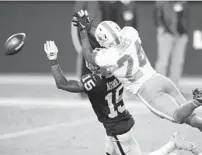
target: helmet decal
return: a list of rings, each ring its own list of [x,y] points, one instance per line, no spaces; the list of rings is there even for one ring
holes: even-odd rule
[[[121,29],[115,22],[109,21],[104,21],[102,22],[98,25],[96,29],[95,34],[96,39],[100,45],[107,48],[113,45],[119,45],[121,43],[120,34],[119,34],[121,30]]]
[[[105,27],[108,32],[110,32],[110,33],[115,40],[115,42],[117,45],[120,44],[119,37],[118,35],[111,27],[107,22],[103,22],[102,25]]]

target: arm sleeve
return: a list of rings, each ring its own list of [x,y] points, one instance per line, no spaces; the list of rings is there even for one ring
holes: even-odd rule
[[[52,74],[55,80],[56,84],[59,89],[65,90],[70,92],[75,93],[83,92],[84,90],[83,84],[79,81],[73,80],[67,80],[64,75],[57,61],[58,60],[52,60],[54,61],[50,61],[51,71]]]

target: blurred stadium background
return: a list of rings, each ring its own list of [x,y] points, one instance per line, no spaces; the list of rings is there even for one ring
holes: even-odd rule
[[[27,2],[0,2],[0,20],[1,18],[0,39],[0,142],[0,154],[5,155],[43,155],[47,154],[51,155],[62,154],[72,155],[93,154],[100,155],[104,154],[104,131],[101,126],[97,121],[86,99],[81,99],[79,95],[61,91],[56,89],[54,81],[50,73],[49,63],[43,50],[43,43],[47,40],[54,40],[59,48],[59,60],[61,67],[68,78],[79,79],[76,76],[76,52],[72,43],[70,31],[74,2]],[[131,110],[136,120],[136,136],[143,150],[148,152],[156,149],[168,140],[174,131],[179,131],[202,148],[202,133],[185,125],[179,126],[159,119],[154,116],[138,101],[131,100],[127,97],[128,106]],[[202,49],[199,45],[197,48],[193,46],[194,41],[202,45],[202,22],[201,18],[202,10],[202,2],[189,2],[190,11],[189,32],[189,43],[185,63],[183,76],[180,84],[187,98],[191,97],[191,89],[197,87],[202,88],[202,60]],[[145,2],[137,1],[139,32],[143,42],[143,46],[152,64],[155,65],[156,55],[156,31],[153,19],[153,2]],[[24,48],[19,54],[12,56],[4,56],[4,43],[7,37],[16,32],[22,32],[26,33],[27,37]],[[195,40],[195,34],[199,34],[199,39]],[[199,109],[198,113],[202,115]]]

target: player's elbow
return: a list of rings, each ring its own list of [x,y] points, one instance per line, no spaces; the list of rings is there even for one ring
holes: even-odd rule
[[[56,87],[61,90],[64,90],[65,86],[65,84],[61,82],[56,82]]]
[[[56,87],[59,89],[62,89],[63,88],[61,84],[60,83],[56,83]]]
[[[57,88],[60,90],[68,91],[69,92],[74,93],[78,93],[83,92],[83,90],[79,88],[78,88],[75,86],[71,85],[67,83],[56,83]]]

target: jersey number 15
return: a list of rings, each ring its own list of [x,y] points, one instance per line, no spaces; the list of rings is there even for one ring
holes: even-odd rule
[[[84,86],[87,91],[89,91],[94,87],[96,86],[93,80],[92,80],[90,75],[87,75],[86,77],[81,80],[84,82]]]
[[[108,116],[109,118],[113,118],[117,116],[118,116],[118,112],[121,113],[125,110],[125,106],[120,104],[121,103],[123,104],[124,103],[119,101],[123,100],[122,96],[123,94],[123,87],[122,85],[118,87],[115,92],[112,92],[108,93],[106,97],[105,98],[106,102],[107,101],[109,109],[109,113],[110,112]]]

